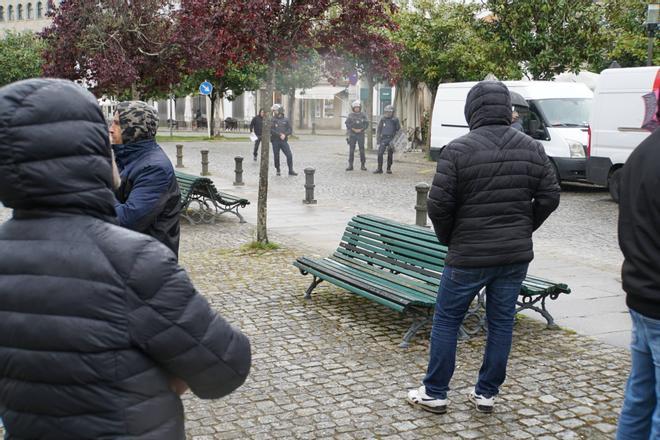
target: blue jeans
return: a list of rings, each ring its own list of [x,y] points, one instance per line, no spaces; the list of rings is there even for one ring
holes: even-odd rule
[[[288,142],[278,138],[271,141],[273,150],[274,159],[274,163],[275,167],[278,172],[280,171],[280,151],[282,151],[286,158],[289,173],[293,172],[293,158],[291,150]]]
[[[459,328],[472,301],[482,288],[486,286],[486,309],[488,332],[485,353],[476,388],[476,392],[486,397],[498,395],[499,386],[504,382],[508,358],[510,351],[517,298],[528,269],[528,263],[482,268],[463,268],[446,266],[443,271],[436,304],[431,336],[430,357],[426,376],[423,382],[429,396],[442,399],[446,398],[455,365],[457,340]]]
[[[660,434],[660,407],[658,403],[660,399],[660,320],[650,318],[630,310],[633,325],[631,347],[632,366],[625,392],[624,402],[619,421],[617,436],[617,440],[642,439],[656,439]]]

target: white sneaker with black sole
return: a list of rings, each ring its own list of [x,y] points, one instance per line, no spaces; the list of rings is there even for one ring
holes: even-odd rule
[[[477,411],[484,413],[492,413],[495,399],[493,395],[493,397],[488,398],[482,395],[477,394],[474,388],[469,394],[469,399],[476,407]]]
[[[414,406],[433,413],[439,414],[443,414],[447,412],[448,399],[439,399],[428,396],[425,391],[425,386],[423,385],[416,389],[409,390],[407,397],[407,402]]]

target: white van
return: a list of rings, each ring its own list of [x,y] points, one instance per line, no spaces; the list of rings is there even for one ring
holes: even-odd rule
[[[590,139],[588,148],[587,179],[593,183],[609,187],[613,199],[618,201],[618,187],[621,168],[631,153],[658,125],[656,116],[657,100],[660,87],[660,66],[606,69],[601,73],[594,97],[594,108],[590,121]]]
[[[525,133],[538,140],[543,144],[546,153],[551,159],[561,181],[583,181],[586,177],[585,168],[588,124],[593,94],[585,84],[543,81],[503,81],[510,90],[519,94],[527,101],[529,107],[513,106],[520,115]],[[431,157],[436,160],[441,150],[452,140],[467,133],[469,128],[464,116],[464,108],[467,95],[476,82],[441,84],[438,88],[433,109],[431,135]]]

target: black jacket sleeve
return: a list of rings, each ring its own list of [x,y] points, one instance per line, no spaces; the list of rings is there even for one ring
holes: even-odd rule
[[[136,303],[129,315],[129,328],[132,341],[167,372],[186,382],[194,394],[201,398],[218,398],[230,393],[241,385],[247,378],[251,363],[251,350],[248,338],[213,310],[205,299],[196,291],[186,273],[176,262],[174,255],[165,246],[151,239],[137,257],[127,283],[134,295]]]
[[[533,230],[538,229],[543,223],[558,206],[560,199],[560,187],[556,175],[554,166],[545,153],[542,145],[538,144],[538,152],[544,164],[543,173],[538,186],[533,196]]]
[[[450,145],[444,148],[438,160],[437,166],[437,170],[432,183],[427,204],[429,217],[434,227],[434,230],[439,241],[443,245],[448,246],[449,244],[454,224],[457,198],[457,176],[455,158]]]

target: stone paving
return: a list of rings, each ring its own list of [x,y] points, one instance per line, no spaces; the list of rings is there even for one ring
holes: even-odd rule
[[[252,252],[241,249],[241,244],[252,239],[252,227],[228,219],[214,226],[183,227],[181,261],[212,305],[249,335],[253,344],[254,362],[250,378],[238,392],[220,401],[208,402],[186,395],[188,437],[195,440],[296,438],[305,439],[421,439],[425,438],[456,439],[486,438],[493,439],[604,439],[613,437],[628,364],[627,352],[566,331],[551,331],[535,321],[521,318],[517,323],[508,379],[503,388],[494,415],[477,414],[467,401],[466,396],[477,375],[484,343],[483,335],[460,344],[449,413],[445,415],[430,414],[411,407],[404,402],[407,389],[418,386],[426,367],[429,331],[421,332],[407,351],[397,347],[410,322],[396,313],[326,284],[320,284],[310,302],[302,298],[309,281],[290,264],[303,251],[287,246],[274,251]],[[281,244],[284,237],[274,237]]]

